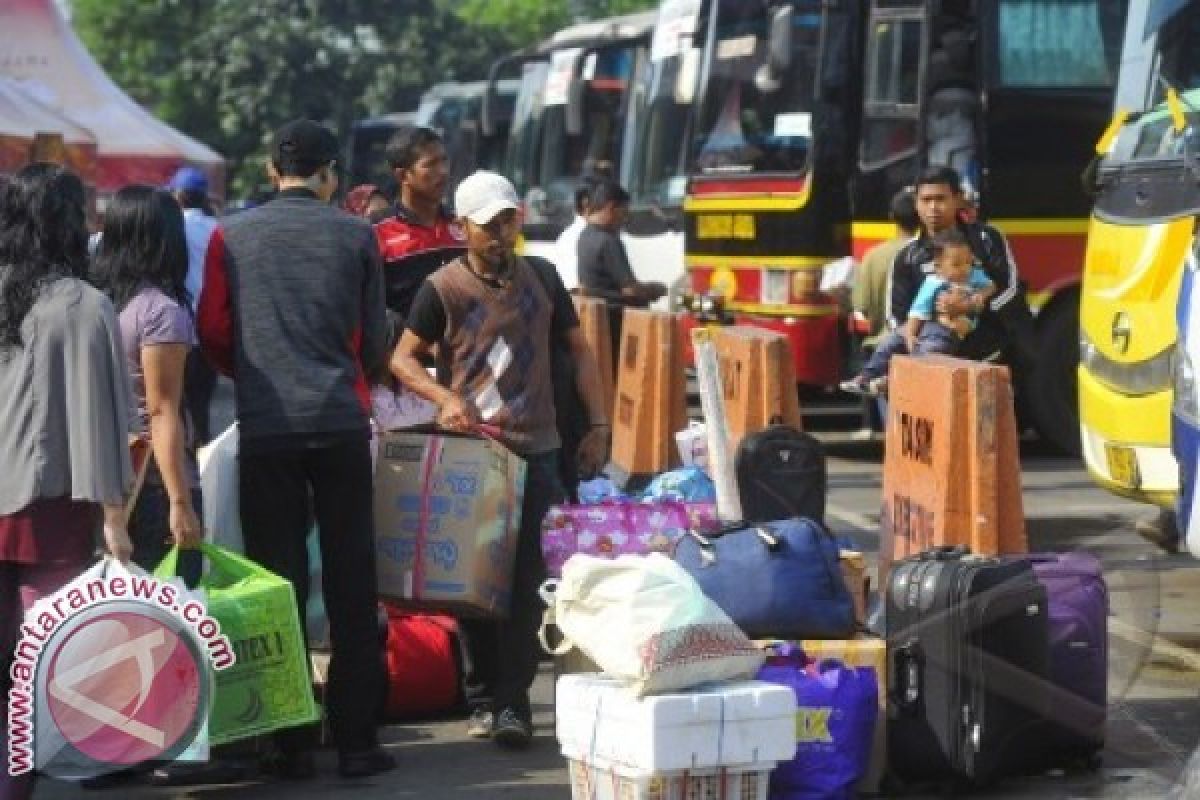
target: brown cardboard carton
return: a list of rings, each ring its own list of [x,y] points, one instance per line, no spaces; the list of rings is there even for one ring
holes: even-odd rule
[[[649,477],[679,465],[673,434],[686,427],[686,385],[683,364],[683,342],[675,314],[627,309],[624,315],[613,420],[612,471],[621,483],[634,476]]]
[[[608,414],[612,414],[615,389],[615,369],[611,326],[608,303],[601,299],[576,295],[573,299],[579,319],[581,332],[591,348],[600,372],[601,395],[604,408]]]
[[[776,419],[794,427],[801,428],[801,418],[792,353],[786,337],[779,333],[749,326],[732,326],[712,329],[712,338],[720,364],[723,397],[731,448],[735,452],[742,438],[746,435],[763,429]]]
[[[866,571],[866,562],[862,553],[855,551],[841,550],[839,561],[843,578],[854,603],[855,621],[860,626],[865,625],[866,613],[866,600],[868,589]]]
[[[978,554],[1020,553],[1027,550],[1012,392],[1007,369],[988,364],[940,356],[894,358],[891,365],[881,521],[881,582],[892,562],[936,546],[965,545]]]
[[[467,615],[502,617],[507,615],[525,479],[525,464],[521,459],[496,442],[468,437],[398,431],[381,434],[374,489],[377,554],[378,593],[407,607],[447,611]]]

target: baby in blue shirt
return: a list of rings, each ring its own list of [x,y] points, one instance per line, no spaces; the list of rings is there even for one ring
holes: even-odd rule
[[[960,341],[976,327],[978,317],[995,291],[995,285],[976,262],[968,241],[962,232],[954,228],[938,234],[933,241],[935,273],[925,278],[913,302],[903,327],[893,332],[872,354],[859,375],[840,384],[843,391],[861,394],[877,395],[886,393],[887,374],[892,356],[899,354],[923,355],[933,353],[952,355],[956,353]],[[951,291],[967,302],[973,312],[964,314],[948,314],[937,309],[939,297]]]

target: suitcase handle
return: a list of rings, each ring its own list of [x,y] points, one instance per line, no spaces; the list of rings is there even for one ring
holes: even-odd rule
[[[894,649],[891,661],[891,688],[888,694],[895,706],[908,715],[915,714],[921,698],[921,689],[923,681],[923,659],[914,640]]]
[[[943,545],[922,552],[916,557],[922,561],[955,561],[972,554],[969,547],[965,545]]]

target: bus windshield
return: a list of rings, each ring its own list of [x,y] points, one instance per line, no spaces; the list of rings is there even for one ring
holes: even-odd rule
[[[708,69],[708,81],[692,146],[695,170],[700,174],[794,172],[805,169],[812,138],[812,118],[820,29],[820,3],[813,0],[798,0],[792,4],[792,47],[789,65],[783,75],[774,75],[767,62],[770,24],[774,13],[787,7],[722,0],[719,7],[715,40]]]
[[[685,47],[682,51],[656,61],[647,60],[631,92],[627,136],[622,164],[622,182],[630,192],[634,207],[677,207],[681,205],[686,187],[684,172],[685,150],[679,144],[688,140],[688,127],[701,51],[695,47]]]
[[[586,174],[602,174],[616,177],[621,134],[619,123],[637,49],[631,45],[575,54],[581,62],[571,66],[574,75],[582,80],[582,132],[574,136],[567,130],[568,90],[556,77],[552,63],[538,62],[525,65],[515,111],[507,158],[508,173],[518,190],[527,200],[526,219],[530,222],[569,223],[572,213],[572,195],[580,177]]]
[[[1193,4],[1180,10],[1159,29],[1155,67],[1152,77],[1152,96],[1157,105],[1166,101],[1166,85],[1179,90],[1188,123],[1182,132],[1176,132],[1171,114],[1165,109],[1153,111],[1123,128],[1112,151],[1105,159],[1105,166],[1112,167],[1128,163],[1159,161],[1177,161],[1200,153],[1200,40],[1200,9]],[[1130,19],[1132,25],[1143,24],[1141,20]]]

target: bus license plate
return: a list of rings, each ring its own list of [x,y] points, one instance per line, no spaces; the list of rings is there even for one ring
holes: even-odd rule
[[[789,302],[789,295],[791,272],[783,270],[764,270],[761,291],[761,302],[765,305],[783,305]]]
[[[1106,445],[1106,457],[1110,475],[1113,481],[1125,487],[1134,488],[1140,487],[1141,480],[1135,451],[1129,447],[1114,445]]]

